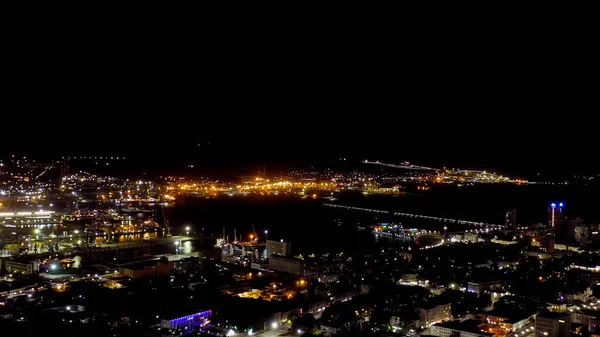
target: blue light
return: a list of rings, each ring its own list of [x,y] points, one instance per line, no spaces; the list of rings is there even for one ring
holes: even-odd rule
[[[550,206],[554,208],[555,206],[556,208],[556,204],[555,203],[551,203]]]
[[[202,312],[173,319],[170,320],[170,322],[173,327],[182,326],[190,326],[203,325],[207,323],[210,318],[212,314],[212,310],[208,310]]]
[[[559,204],[559,207],[563,207],[564,205],[563,201],[562,203],[561,201]]]

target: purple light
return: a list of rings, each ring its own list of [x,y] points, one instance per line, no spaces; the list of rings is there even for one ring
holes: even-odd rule
[[[550,206],[554,208],[556,207],[556,204],[555,203],[551,203]]]
[[[559,207],[563,207],[564,205],[561,201],[559,204]]]
[[[172,328],[176,328],[178,326],[193,326],[202,325],[207,323],[212,313],[210,309],[202,312],[173,319],[169,321],[171,324]]]

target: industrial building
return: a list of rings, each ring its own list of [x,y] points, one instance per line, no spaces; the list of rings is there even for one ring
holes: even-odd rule
[[[285,257],[284,256],[272,255],[269,259],[269,263],[268,265],[270,270],[288,273],[305,276],[306,265],[304,261],[298,259]]]
[[[282,256],[287,257],[291,256],[291,243],[289,242],[284,242],[284,240],[277,241],[273,240],[267,240],[266,248],[267,252],[267,257],[270,257],[269,258],[273,255],[278,255]]]

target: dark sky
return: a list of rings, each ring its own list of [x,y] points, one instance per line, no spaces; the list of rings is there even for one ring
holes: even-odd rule
[[[159,161],[176,160],[212,161],[224,166],[263,163],[306,163],[331,160],[342,156],[359,159],[409,160],[432,165],[495,168],[512,172],[527,171],[574,171],[598,169],[597,156],[599,142],[595,132],[597,63],[584,45],[573,45],[545,38],[511,40],[498,36],[471,36],[425,35],[393,40],[359,35],[328,35],[310,39],[299,35],[258,37],[239,34],[228,37],[190,40],[175,37],[105,36],[98,34],[83,39],[38,37],[34,42],[14,41],[19,48],[9,48],[10,67],[6,69],[1,154],[20,153],[50,156],[86,154],[152,157]]]

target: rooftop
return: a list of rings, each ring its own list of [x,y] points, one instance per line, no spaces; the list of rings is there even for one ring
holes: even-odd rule
[[[274,254],[270,256],[270,258],[284,260],[299,262],[304,262],[306,261],[293,257],[287,257],[280,255]]]
[[[440,323],[434,325],[447,328],[466,332],[477,333],[481,335],[489,336],[493,336],[493,334],[481,331],[479,327],[481,322],[477,320],[467,320],[462,322],[457,320],[452,321]]]
[[[440,299],[433,298],[433,299],[426,302],[424,302],[417,306],[417,308],[422,309],[429,310],[441,305],[446,305],[452,303],[449,301],[444,301]]]
[[[493,309],[485,313],[489,316],[492,316],[504,318],[506,319],[505,322],[510,323],[515,323],[522,320],[527,318],[535,314],[535,312],[530,312],[522,310],[511,310],[497,309]]]
[[[468,282],[468,284],[479,285],[495,284],[500,283],[500,281],[496,279],[482,278],[478,278],[478,279],[471,281]]]
[[[189,316],[193,316],[197,314],[207,315],[212,315],[212,310],[183,310],[185,309],[177,310],[172,310],[172,309],[160,316],[161,319],[166,320],[172,320],[180,318]]]
[[[563,315],[569,315],[568,313],[564,313],[545,311],[541,311],[543,312],[538,313],[536,317],[542,318],[557,319],[558,319],[565,316]]]

